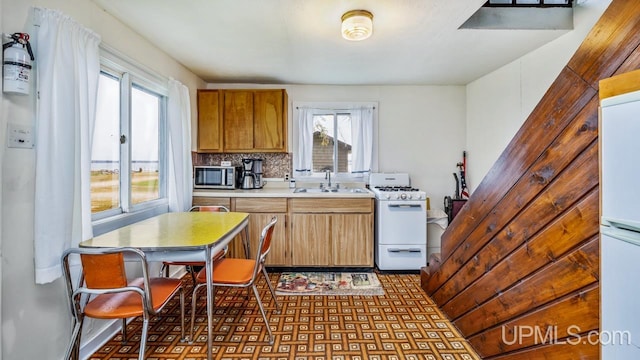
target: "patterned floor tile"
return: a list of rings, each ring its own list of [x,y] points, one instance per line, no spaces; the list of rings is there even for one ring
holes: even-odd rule
[[[213,353],[215,359],[287,360],[291,359],[308,360],[376,359],[383,360],[405,359],[442,360],[471,360],[480,359],[467,342],[443,315],[433,302],[420,287],[420,279],[418,274],[377,274],[387,294],[383,296],[276,296],[283,309],[280,313],[275,312],[276,307],[263,278],[258,285],[275,339],[272,346],[265,341],[266,330],[255,299],[236,289],[216,289],[216,305],[213,318]],[[198,302],[193,343],[180,342],[179,302],[177,296],[165,309],[162,315],[151,320],[146,354],[148,360],[200,360],[206,358],[207,331],[205,298],[201,293]],[[121,345],[121,334],[117,335],[91,356],[90,360],[122,360],[137,359],[141,322],[138,317],[128,325],[129,340],[126,345]],[[277,281],[279,274],[270,274],[272,284]],[[190,306],[187,306],[187,320],[190,315]],[[184,282],[191,282],[186,276]],[[192,291],[189,283],[187,290]]]

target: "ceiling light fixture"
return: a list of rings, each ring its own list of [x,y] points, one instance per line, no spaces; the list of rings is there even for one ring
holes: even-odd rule
[[[342,36],[346,39],[352,41],[357,41],[364,40],[370,37],[372,33],[373,25],[372,20],[373,16],[371,12],[364,10],[351,10],[342,15]]]

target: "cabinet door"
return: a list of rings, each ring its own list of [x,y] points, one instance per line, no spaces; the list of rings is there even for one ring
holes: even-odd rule
[[[333,266],[373,266],[373,249],[374,245],[373,234],[373,215],[369,214],[337,214],[332,215],[332,219]]]
[[[230,151],[251,150],[254,148],[253,143],[254,132],[253,121],[253,91],[224,91],[224,113],[223,117],[224,125],[224,151]]]
[[[198,150],[204,152],[222,152],[222,126],[220,96],[220,91],[214,90],[199,89],[197,92],[198,122]]]
[[[329,266],[331,255],[331,228],[330,215],[322,214],[291,214],[291,253],[293,266]]]
[[[254,115],[253,132],[254,136],[253,145],[256,150],[275,151],[275,150],[284,151],[286,139],[286,123],[283,116],[284,100],[284,90],[261,90],[254,93]]]
[[[251,257],[255,259],[258,249],[260,236],[263,229],[271,220],[274,215],[278,219],[273,232],[270,252],[267,256],[266,263],[267,266],[284,266],[289,265],[287,261],[287,252],[286,221],[286,214],[281,214],[251,213],[249,219],[249,230]]]

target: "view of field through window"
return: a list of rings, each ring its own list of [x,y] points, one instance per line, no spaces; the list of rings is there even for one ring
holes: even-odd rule
[[[130,174],[129,180],[130,197],[129,204],[133,205],[160,198],[159,185],[159,131],[160,97],[139,87],[131,87],[131,122],[129,134],[123,134],[120,116],[120,80],[114,76],[102,73],[100,77],[96,115],[96,120],[93,141],[91,171],[91,199],[92,213],[121,208],[123,195],[121,185],[125,179],[121,178],[122,161],[129,161],[121,158],[121,136],[130,141]]]
[[[102,170],[96,170],[91,172],[91,201],[92,213],[99,212],[119,207],[119,173],[104,169]],[[134,204],[156,199],[157,197],[159,182],[159,175],[157,171],[145,171],[141,172],[132,172],[131,177],[131,202]]]

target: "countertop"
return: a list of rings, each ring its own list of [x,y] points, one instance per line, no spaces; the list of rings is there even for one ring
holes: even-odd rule
[[[288,183],[283,181],[268,181],[266,185],[261,189],[244,190],[240,189],[230,190],[225,190],[193,189],[193,196],[208,197],[274,197],[297,198],[373,198],[376,196],[369,190],[365,188],[366,192],[360,193],[343,192],[309,193],[294,193],[294,189],[288,187]],[[364,188],[360,186],[348,186],[342,185],[341,188]],[[297,186],[300,187],[308,187],[306,186]]]

